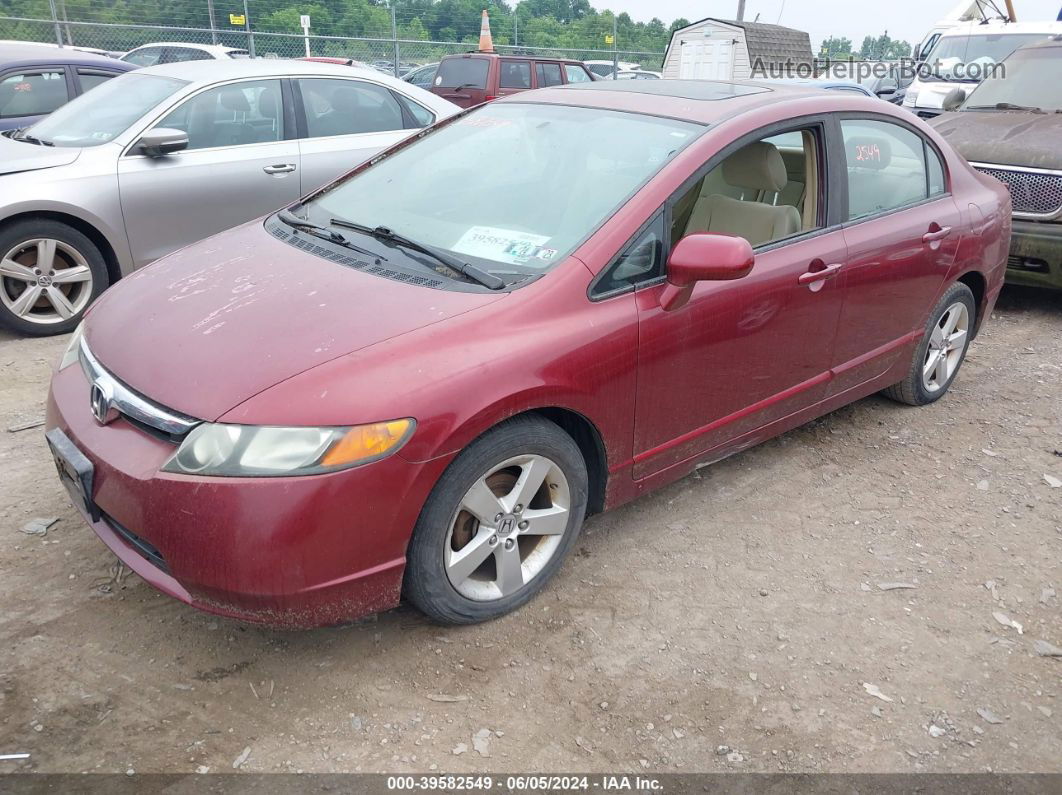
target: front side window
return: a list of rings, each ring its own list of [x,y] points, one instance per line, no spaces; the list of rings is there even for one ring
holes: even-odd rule
[[[314,78],[298,80],[303,100],[308,138],[402,130],[405,126],[401,107],[394,94],[384,87],[363,81]]]
[[[562,83],[561,73],[559,64],[547,63],[536,63],[536,72],[537,86],[540,88],[558,85]]]
[[[513,103],[486,105],[342,181],[306,204],[308,218],[322,223],[336,217],[373,228],[383,226],[425,244],[446,250],[484,269],[505,272],[542,272],[559,262],[704,129],[694,123],[630,113],[564,106]],[[505,164],[505,168],[484,168],[483,163]]]
[[[662,276],[664,269],[663,255],[664,249],[663,220],[661,215],[644,231],[634,239],[605,271],[595,284],[591,293],[592,297],[601,297],[624,291]]]
[[[56,109],[67,102],[68,96],[64,70],[60,68],[28,70],[6,75],[0,79],[0,118],[10,118],[14,117],[46,114]]]
[[[674,202],[672,212],[671,244],[693,233],[715,233],[745,238],[754,247],[770,244],[823,226],[824,208],[820,206],[820,188],[823,183],[822,135],[819,127],[808,127],[766,137],[746,144],[727,156]]]
[[[590,82],[591,78],[585,70],[581,66],[573,64],[565,64],[564,68],[566,79],[568,83],[573,83]],[[612,70],[610,66],[607,74],[611,74]]]
[[[147,47],[127,54],[123,56],[122,60],[136,65],[140,67],[154,66],[160,62],[163,52],[163,47]]]
[[[78,77],[83,93],[88,91],[115,77],[121,73],[115,72],[110,72],[80,69],[77,70]]]
[[[164,100],[186,85],[186,81],[135,72],[129,72],[107,82],[64,105],[31,127],[27,134],[56,146],[85,147],[102,145],[114,139]]]
[[[234,146],[277,141],[283,139],[280,82],[276,80],[263,80],[224,85],[201,92],[185,102],[157,123],[154,127],[178,129],[187,132],[189,140],[189,150]]]
[[[854,220],[899,208],[926,199],[929,194],[929,181],[926,162],[926,146],[922,137],[908,129],[889,122],[866,120],[843,120],[841,124],[847,167],[849,202],[849,218]]]
[[[531,74],[530,63],[526,61],[515,61],[501,60],[500,65],[499,88],[529,89],[531,85]]]

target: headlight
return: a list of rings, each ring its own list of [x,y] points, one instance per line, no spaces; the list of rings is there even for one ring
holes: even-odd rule
[[[80,322],[74,331],[67,347],[60,361],[58,370],[62,370],[74,363],[78,361],[80,346],[83,334],[83,330],[84,322]]]
[[[330,472],[372,462],[397,452],[412,434],[416,422],[411,418],[351,427],[279,427],[205,423],[195,427],[185,438],[177,451],[161,468],[166,472],[212,476],[262,477],[306,475]]]

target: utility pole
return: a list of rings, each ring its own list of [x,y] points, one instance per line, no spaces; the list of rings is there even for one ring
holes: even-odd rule
[[[746,0],[739,0],[737,10],[736,21],[743,21],[745,12]]]
[[[250,57],[252,58],[256,57],[254,40],[250,22],[250,17],[248,9],[248,0],[243,0],[244,16],[245,28],[248,40],[248,49]]]
[[[213,0],[207,0],[209,23],[211,30],[212,44],[217,45],[218,43],[217,29],[215,17],[214,5]]]
[[[399,65],[399,45],[397,35],[396,10],[395,5],[395,0],[390,0],[391,20],[392,26],[393,48],[393,53],[394,61],[393,65],[395,78],[400,78]]]

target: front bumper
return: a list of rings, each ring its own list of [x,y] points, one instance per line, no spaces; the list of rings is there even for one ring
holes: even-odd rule
[[[1062,223],[1024,221],[1015,219],[1013,223],[1012,240],[1006,278],[1008,283],[1030,286],[1062,289]]]
[[[160,466],[176,450],[172,443],[143,431],[122,417],[100,426],[91,415],[88,384],[79,367],[73,366],[55,374],[48,400],[46,429],[58,428],[94,466],[90,505],[77,507],[98,536],[127,566],[160,591],[207,612],[278,627],[301,628],[339,623],[398,604],[407,544],[421,506],[448,460],[414,463],[396,455],[365,466],[324,475],[286,478],[237,478],[193,477],[159,472]]]

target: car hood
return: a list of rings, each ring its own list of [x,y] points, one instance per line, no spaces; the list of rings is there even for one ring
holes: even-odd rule
[[[10,174],[67,165],[77,160],[81,153],[81,148],[63,147],[49,147],[13,140],[6,136],[0,135],[0,174]]]
[[[506,295],[432,289],[362,272],[302,251],[272,237],[259,222],[251,222],[176,252],[124,279],[104,294],[87,316],[84,338],[97,360],[116,377],[151,400],[195,418],[214,420],[244,401],[278,383],[331,360],[397,336],[502,300]]]
[[[1048,169],[1062,169],[1062,113],[1036,113],[1013,111],[963,111],[941,115],[929,122],[966,159],[973,162]]]

